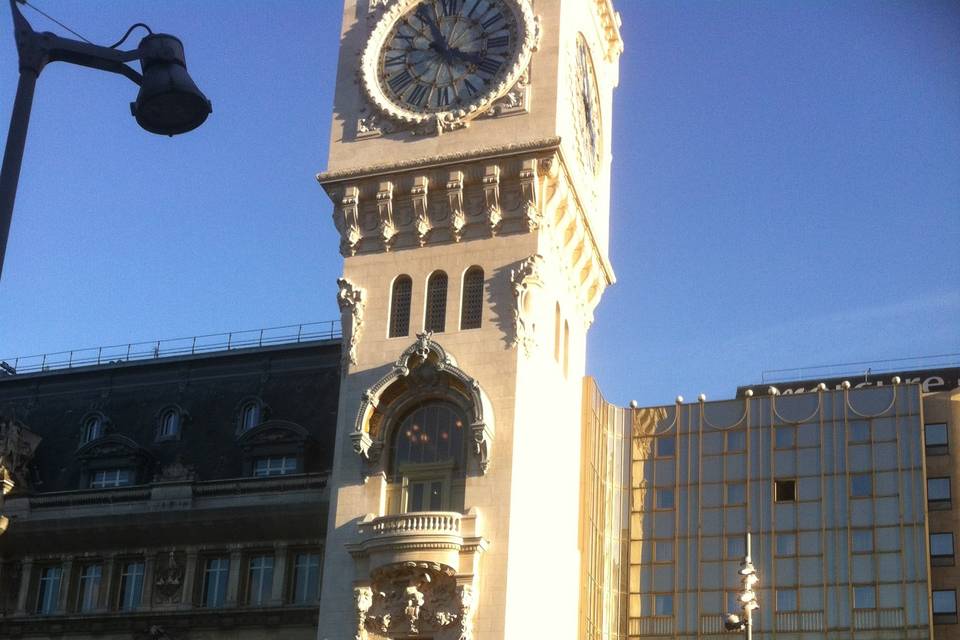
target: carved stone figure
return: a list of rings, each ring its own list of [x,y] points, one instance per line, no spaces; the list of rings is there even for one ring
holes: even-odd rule
[[[542,287],[541,271],[545,260],[542,255],[536,254],[521,262],[518,269],[511,270],[511,279],[515,301],[514,308],[514,333],[511,346],[520,346],[528,357],[532,354],[536,346],[535,318],[531,317],[536,306],[533,301],[534,289]]]
[[[157,569],[154,585],[154,593],[157,604],[173,604],[180,601],[184,574],[184,565],[178,561],[174,551],[170,551],[167,557]]]
[[[357,348],[363,324],[365,303],[363,290],[344,278],[339,278],[337,282],[338,286],[337,302],[341,312],[341,323],[348,348],[344,351],[344,358],[352,364],[357,364]]]
[[[21,490],[26,490],[29,486],[29,480],[28,467],[42,439],[39,435],[32,432],[19,423],[13,420],[0,418],[0,469],[0,473],[8,478],[17,487]]]

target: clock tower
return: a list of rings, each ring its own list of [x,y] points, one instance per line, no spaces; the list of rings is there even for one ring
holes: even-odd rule
[[[622,44],[611,0],[345,0],[328,169],[317,177],[332,201],[344,265],[338,295],[344,327],[343,366],[321,597],[319,639],[486,640],[577,637],[580,570],[579,526],[583,380],[586,336],[604,289],[615,280],[608,258],[611,105]]]

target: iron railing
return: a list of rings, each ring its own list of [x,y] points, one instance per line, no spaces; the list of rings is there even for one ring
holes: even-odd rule
[[[807,379],[822,378],[834,378],[846,376],[861,376],[913,370],[950,368],[960,366],[960,353],[944,354],[912,357],[906,358],[819,365],[787,369],[763,370],[762,375],[762,383],[785,382]]]
[[[0,376],[138,361],[283,344],[288,344],[341,338],[342,334],[339,320],[332,320],[222,333],[95,347],[27,356],[0,359]]]

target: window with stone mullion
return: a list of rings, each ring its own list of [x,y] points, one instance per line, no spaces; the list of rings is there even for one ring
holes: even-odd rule
[[[445,331],[445,322],[447,298],[448,278],[445,272],[436,271],[429,278],[427,288],[425,323],[425,332],[441,333]]]

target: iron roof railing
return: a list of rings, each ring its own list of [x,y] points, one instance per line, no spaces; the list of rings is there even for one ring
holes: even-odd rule
[[[949,353],[947,354],[931,355],[892,359],[821,365],[784,369],[763,370],[762,375],[762,383],[785,382],[817,378],[836,378],[846,376],[861,376],[913,370],[942,369],[960,366],[960,353]]]
[[[0,377],[21,374],[164,358],[284,344],[293,344],[318,340],[331,340],[343,337],[339,320],[331,320],[282,326],[132,343],[104,346],[9,358],[0,358]]]

